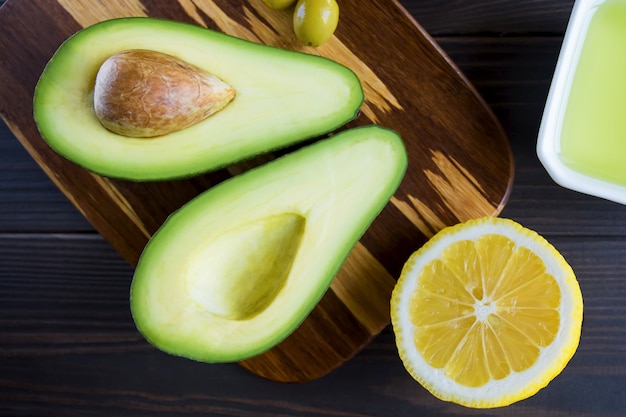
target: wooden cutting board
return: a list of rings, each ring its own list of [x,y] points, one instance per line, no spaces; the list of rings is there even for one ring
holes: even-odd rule
[[[61,42],[81,28],[105,19],[127,16],[150,16],[188,22],[258,42],[325,56],[351,67],[361,78],[366,98],[359,117],[344,128],[375,123],[394,129],[403,136],[409,155],[409,168],[399,190],[353,250],[325,296],[298,329],[280,345],[240,364],[257,375],[276,381],[301,382],[319,378],[351,358],[389,323],[389,298],[404,261],[432,235],[445,226],[476,217],[499,214],[507,199],[512,185],[513,163],[510,147],[500,125],[478,94],[445,54],[397,2],[390,0],[340,1],[341,17],[335,37],[319,48],[302,47],[292,35],[291,12],[268,9],[261,0],[111,0],[104,2],[93,0],[9,0],[0,10],[0,113],[12,131],[45,172],[80,211],[131,265],[135,265],[146,242],[168,215],[202,191],[223,180],[275,157],[269,154],[225,169],[183,181],[138,183],[109,179],[94,175],[55,154],[40,138],[32,117],[32,95],[40,73]]]

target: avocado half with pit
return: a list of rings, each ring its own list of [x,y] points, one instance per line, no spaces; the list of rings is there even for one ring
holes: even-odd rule
[[[232,178],[202,193],[169,217],[149,241],[140,258],[131,285],[131,311],[138,329],[151,344],[168,353],[205,362],[227,362],[243,360],[268,350],[293,332],[320,300],[351,250],[397,189],[405,173],[407,162],[406,152],[401,138],[392,130],[372,125],[344,131]]]
[[[188,177],[330,132],[355,117],[363,101],[363,92],[359,79],[349,68],[326,58],[259,44],[190,24],[154,18],[136,17],[107,20],[79,31],[60,46],[43,71],[34,93],[34,118],[44,140],[60,154],[87,169],[102,175],[133,180],[157,180]],[[111,129],[130,120],[136,124],[127,129]],[[151,129],[158,124],[171,124],[171,129]],[[145,51],[159,56],[150,58],[138,56]],[[225,99],[218,95],[225,90],[230,91]],[[177,123],[184,119],[193,119],[188,123]]]

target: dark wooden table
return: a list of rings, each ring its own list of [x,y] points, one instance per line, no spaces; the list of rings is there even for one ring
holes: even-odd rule
[[[235,364],[204,365],[166,355],[149,346],[136,331],[129,312],[128,292],[133,270],[90,226],[30,157],[4,123],[0,122],[0,416],[9,416],[333,416],[439,416],[444,415],[623,416],[626,409],[626,207],[561,188],[550,179],[538,161],[535,152],[536,137],[549,85],[573,2],[562,0],[513,1],[429,0],[401,0],[402,4],[448,53],[490,105],[509,136],[516,164],[514,188],[502,214],[542,233],[565,255],[578,275],[585,302],[585,315],[580,348],[566,369],[548,387],[529,399],[500,410],[472,410],[437,400],[410,378],[397,356],[390,327],[350,361],[323,378],[304,384],[280,384],[256,377]]]

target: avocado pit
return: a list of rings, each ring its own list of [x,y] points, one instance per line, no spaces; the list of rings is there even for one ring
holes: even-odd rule
[[[113,55],[104,61],[97,74],[94,89],[94,108],[96,116],[102,125],[110,131],[127,137],[147,138],[164,135],[192,126],[221,110],[233,100],[236,94],[235,89],[216,76],[173,56],[156,51],[136,49],[123,51]]]

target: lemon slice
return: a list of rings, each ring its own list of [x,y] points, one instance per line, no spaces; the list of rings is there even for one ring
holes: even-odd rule
[[[391,317],[399,354],[408,372],[436,397],[469,407],[482,408],[501,407],[532,396],[560,373],[576,351],[579,342],[583,315],[583,300],[574,272],[560,253],[541,236],[511,220],[490,217],[469,221],[443,229],[408,259],[394,290],[391,301]]]

